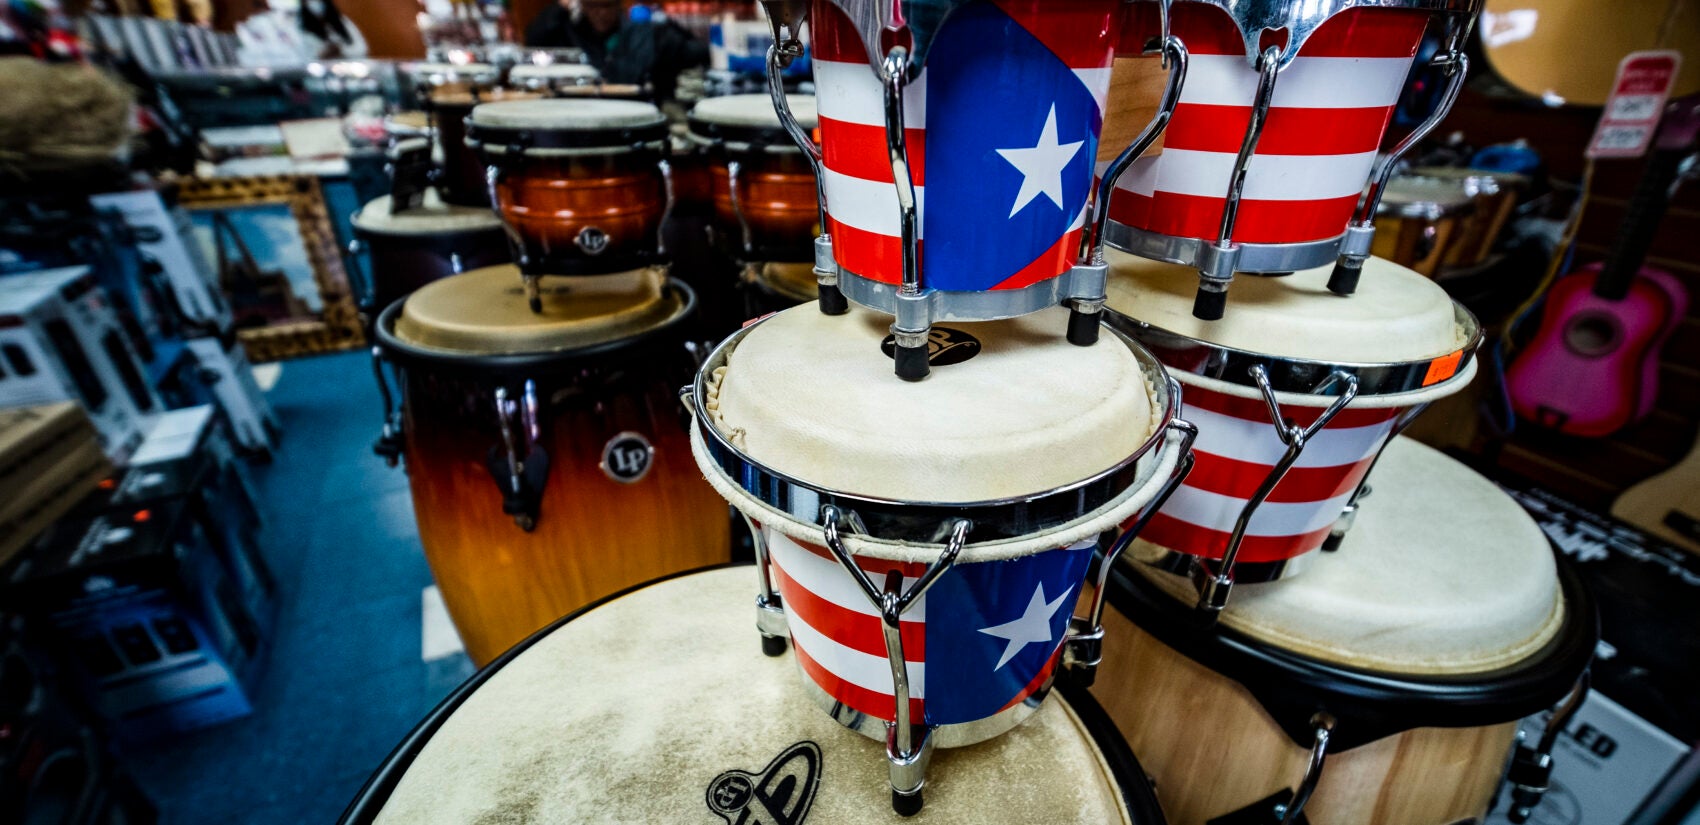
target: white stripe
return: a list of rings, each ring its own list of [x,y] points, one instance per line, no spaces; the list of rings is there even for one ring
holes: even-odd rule
[[[1154,195],[1157,176],[1156,172],[1160,155],[1153,155],[1136,159],[1116,182],[1116,190],[1123,190],[1148,197]],[[1107,160],[1098,162],[1094,183],[1095,187],[1112,161]]]
[[[1300,57],[1278,75],[1271,108],[1354,108],[1391,106],[1397,102],[1413,58]],[[1253,103],[1259,76],[1241,55],[1191,55],[1188,60],[1186,80],[1179,101],[1186,103],[1250,107]]]
[[[1320,502],[1277,503],[1265,502],[1255,512],[1248,526],[1247,535],[1269,537],[1302,535],[1329,526],[1339,517],[1352,492],[1348,491],[1342,495]],[[1165,515],[1212,530],[1231,532],[1246,500],[1187,486],[1183,483],[1173,494],[1161,510]]]
[[[811,658],[832,674],[862,688],[888,695],[895,694],[887,657],[863,653],[840,644],[811,627],[792,612],[787,611],[787,619],[793,642]],[[925,663],[907,662],[907,668],[912,699],[924,699],[925,685]]]
[[[878,78],[868,64],[818,60],[814,64],[817,112],[822,117],[855,124],[884,127],[884,91]],[[904,89],[905,125],[911,129],[925,129],[926,87],[927,71],[923,72]]]
[[[829,214],[837,220],[854,228],[873,233],[893,237],[900,236],[900,217],[896,191],[894,183],[871,181],[854,177],[823,167],[822,180],[826,195]],[[924,217],[925,186],[916,188],[918,216]],[[918,222],[917,231],[924,238],[925,220]]]
[[[1286,451],[1271,423],[1250,421],[1202,409],[1183,403],[1184,417],[1198,426],[1199,434],[1194,446],[1198,451],[1272,467]],[[1310,440],[1294,466],[1315,468],[1351,465],[1373,455],[1387,440],[1394,422],[1389,421],[1356,427],[1326,427]]]
[[[1111,81],[1112,68],[1098,68],[1072,69],[1075,75],[1094,97],[1100,116],[1105,111],[1106,103]]]
[[[850,575],[837,562],[820,557],[784,535],[770,529],[764,529],[772,559],[795,583],[821,599],[848,610],[875,617],[880,615]],[[925,620],[926,598],[925,593],[903,614],[906,621],[921,622]],[[905,588],[916,580],[905,577]]]
[[[1301,201],[1330,199],[1358,195],[1364,188],[1375,159],[1375,151],[1356,154],[1313,156],[1281,155],[1256,155],[1252,158],[1243,194],[1246,200]],[[1186,150],[1165,148],[1155,160],[1156,178],[1153,191],[1218,198],[1225,198],[1236,158],[1235,153]],[[1134,170],[1129,170],[1118,184],[1118,188],[1131,188],[1129,178],[1136,178]]]

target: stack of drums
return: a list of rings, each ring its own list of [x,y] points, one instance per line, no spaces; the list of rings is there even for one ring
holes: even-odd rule
[[[508,262],[510,254],[507,239],[501,224],[488,208],[455,205],[444,201],[435,189],[425,189],[418,207],[396,212],[392,195],[384,195],[364,205],[352,218],[353,230],[368,258],[369,286],[361,301],[362,311],[372,315],[426,283],[462,272]]]

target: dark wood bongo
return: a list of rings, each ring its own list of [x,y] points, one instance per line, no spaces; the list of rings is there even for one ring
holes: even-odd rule
[[[420,207],[392,214],[392,197],[385,195],[366,204],[352,218],[353,231],[368,259],[368,290],[360,302],[363,310],[373,314],[427,283],[456,274],[508,262],[511,254],[502,224],[488,208],[468,207],[444,203],[433,190],[427,189]]]

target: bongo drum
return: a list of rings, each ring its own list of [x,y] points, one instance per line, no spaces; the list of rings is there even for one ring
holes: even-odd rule
[[[1482,334],[1476,320],[1427,277],[1374,258],[1368,268],[1372,275],[1350,301],[1333,294],[1325,287],[1331,270],[1324,266],[1282,277],[1249,279],[1235,289],[1234,314],[1219,321],[1202,322],[1191,313],[1194,278],[1188,269],[1111,252],[1110,323],[1150,348],[1185,387],[1184,416],[1198,426],[1197,466],[1147,528],[1141,538],[1165,549],[1168,569],[1201,573],[1200,607],[1219,610],[1233,581],[1266,581],[1299,572],[1332,533],[1349,526],[1348,512],[1367,473],[1389,438],[1431,402],[1462,389],[1475,376],[1474,352]]]
[[[595,85],[601,78],[595,67],[573,63],[550,63],[545,65],[523,64],[514,66],[509,72],[508,81],[511,87],[533,91],[553,92],[567,88]]]
[[[1448,113],[1465,76],[1464,42],[1478,5],[1472,0],[1346,0],[1342,2],[1179,0],[1164,20],[1155,1],[1145,0],[1133,17],[1125,42],[1132,46],[1172,34],[1188,52],[1187,77],[1163,137],[1162,153],[1137,161],[1116,182],[1107,242],[1133,254],[1197,268],[1199,279],[1195,313],[1205,321],[1222,317],[1226,291],[1235,273],[1285,273],[1340,262],[1329,287],[1340,294],[1351,294],[1362,262],[1370,253],[1373,215],[1395,161]],[[1448,30],[1437,63],[1451,76],[1437,109],[1390,153],[1366,196],[1362,192],[1376,164],[1377,152],[1431,16],[1443,12]],[[1146,71],[1156,73],[1155,60],[1146,60]]]
[[[821,261],[846,298],[894,317],[899,375],[912,380],[926,376],[928,329],[933,322],[1007,319],[1069,302],[1071,339],[1085,345],[1096,339],[1105,271],[1087,252],[1093,170],[1122,4],[1111,0],[984,0],[939,4],[906,17],[901,7],[861,10],[861,4],[817,0],[811,13],[813,60],[819,113],[823,195],[830,256]],[[885,47],[881,33],[887,26],[903,28],[907,42]]]
[[[1463,219],[1455,241],[1451,243],[1442,264],[1443,270],[1472,269],[1488,262],[1501,233],[1515,210],[1519,196],[1531,185],[1528,177],[1517,173],[1453,167],[1418,167],[1410,170],[1410,175],[1455,182],[1472,201],[1474,207]]]
[[[1560,730],[1584,692],[1579,686],[1597,641],[1597,617],[1587,591],[1571,569],[1558,565],[1544,535],[1520,506],[1487,480],[1431,448],[1400,437],[1387,450],[1377,474],[1378,487],[1398,493],[1366,499],[1354,530],[1304,578],[1243,587],[1214,626],[1192,621],[1189,583],[1141,564],[1122,564],[1110,583],[1104,663],[1094,690],[1160,788],[1166,813],[1175,824],[1309,822],[1315,825],[1451,825],[1482,820],[1510,761],[1516,783],[1525,764],[1551,763],[1537,747],[1512,753],[1518,721],[1571,697],[1550,724]]]
[[[594,275],[623,272],[662,260],[661,229],[672,203],[670,172],[666,156],[667,121],[660,111],[648,103],[607,100],[527,100],[478,105],[467,119],[467,141],[480,155],[488,169],[486,178],[496,210],[509,230],[521,271],[528,275],[549,274]]]
[[[748,567],[732,567],[677,576],[617,596],[550,626],[472,678],[434,710],[379,768],[344,814],[343,823],[593,822],[700,823],[863,823],[878,820],[882,797],[876,744],[840,730],[787,684],[791,657],[766,658],[745,642]],[[938,755],[926,822],[984,825],[1043,822],[1158,825],[1164,821],[1142,770],[1091,696],[1084,691],[1047,703],[1019,734]]]
[[[358,249],[368,256],[370,277],[369,292],[362,301],[363,309],[373,313],[427,283],[462,272],[508,262],[510,253],[502,226],[489,209],[459,206],[443,202],[434,189],[425,189],[420,207],[394,212],[392,196],[386,195],[371,201],[354,214],[351,221]]]
[[[482,103],[536,99],[536,93],[512,91],[494,88],[456,86],[431,91],[429,106],[441,156],[441,172],[438,182],[445,201],[457,205],[490,208],[491,202],[484,166],[468,143],[465,122],[474,107]]]
[[[707,154],[710,169],[712,200],[717,223],[714,229],[719,243],[737,262],[813,263],[813,241],[819,231],[817,180],[809,159],[791,139],[769,95],[746,94],[710,98],[700,101],[689,114],[690,140]],[[812,95],[787,95],[787,105],[801,128],[812,131],[819,126]],[[802,300],[814,300],[812,287]]]
[[[1396,176],[1388,183],[1377,213],[1383,228],[1377,233],[1372,249],[1374,254],[1433,278],[1446,260],[1453,257],[1455,244],[1461,241],[1465,223],[1474,212],[1475,202],[1461,181],[1412,174]]]
[[[532,312],[514,266],[496,266],[434,281],[385,309],[375,326],[379,353],[400,374],[404,451],[422,545],[449,612],[473,660],[481,665],[540,627],[587,602],[661,574],[728,560],[728,511],[691,463],[676,393],[696,363],[683,346],[683,327],[695,308],[694,294],[656,269],[595,278],[551,278],[542,286],[540,311]]]
[[[1089,671],[1095,662],[1095,607],[1080,624],[1070,624],[1099,532],[1140,518],[1173,485],[1189,443],[1189,425],[1175,420],[1177,393],[1154,358],[1123,336],[1091,348],[1075,348],[1043,331],[1065,313],[1061,308],[1007,321],[954,324],[933,329],[933,377],[923,384],[905,385],[889,377],[892,341],[877,313],[856,307],[835,318],[803,305],[760,320],[728,338],[710,355],[693,388],[693,449],[711,484],[751,521],[762,566],[757,623],[772,650],[787,633],[797,650],[804,691],[839,722],[875,739],[889,738],[893,805],[901,813],[917,812],[930,749],[969,746],[1007,731],[1037,711],[1060,664]]]

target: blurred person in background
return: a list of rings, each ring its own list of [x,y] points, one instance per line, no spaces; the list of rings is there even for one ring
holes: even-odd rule
[[[588,62],[600,72],[604,82],[622,84],[651,83],[660,102],[674,98],[679,73],[689,68],[707,65],[708,47],[681,27],[658,14],[651,18],[645,6],[629,15],[623,0],[559,0],[558,4],[547,6],[526,29],[526,46],[543,48],[582,48]]]

